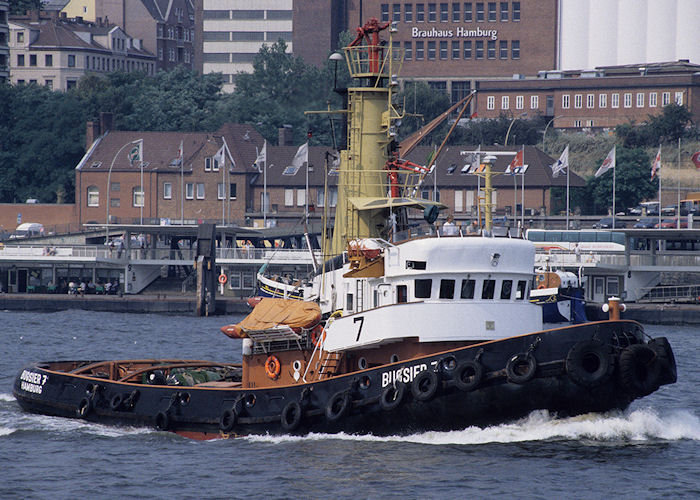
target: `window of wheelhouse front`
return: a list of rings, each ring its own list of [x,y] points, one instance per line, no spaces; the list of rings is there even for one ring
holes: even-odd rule
[[[432,283],[432,279],[415,279],[415,298],[430,298],[431,294]]]
[[[503,300],[510,300],[512,291],[512,280],[503,280],[501,290],[500,298]]]
[[[526,295],[527,283],[525,280],[519,280],[517,285],[516,294],[516,300],[524,300]]]
[[[475,284],[475,280],[471,279],[466,279],[461,281],[461,286],[460,299],[474,299]]]
[[[444,299],[454,299],[455,280],[447,280],[443,279],[440,283],[440,287],[439,298]]]
[[[496,281],[488,279],[484,280],[482,292],[482,299],[494,299],[495,285]]]

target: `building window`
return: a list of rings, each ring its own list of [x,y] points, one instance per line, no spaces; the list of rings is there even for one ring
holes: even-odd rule
[[[465,2],[464,5],[464,22],[471,22],[473,21],[473,17],[472,2]]]
[[[460,22],[461,16],[460,2],[453,2],[452,5],[452,22],[455,23]]]
[[[294,205],[294,189],[285,189],[284,192],[284,202],[285,206],[290,207]]]
[[[436,22],[437,20],[437,4],[435,3],[428,3],[428,22]]]
[[[575,94],[574,99],[574,107],[575,109],[579,109],[582,108],[582,95],[580,94]]]
[[[488,59],[495,59],[496,57],[496,46],[495,41],[491,40],[487,42]]]
[[[509,96],[502,96],[502,100],[501,107],[502,110],[506,110],[509,109]]]
[[[422,3],[417,3],[416,6],[416,21],[419,22],[424,22],[425,18],[424,4]]]
[[[111,198],[110,201],[110,206],[113,207],[120,207],[120,199],[118,198]]]
[[[537,95],[533,95],[530,99],[530,109],[538,109],[538,97]]]
[[[447,41],[440,41],[440,59],[443,60],[447,60],[448,56],[448,50]]]
[[[463,192],[460,190],[455,190],[454,193],[455,197],[454,204],[454,211],[457,212],[462,212],[464,208],[463,205]]]
[[[524,109],[524,96],[516,96],[516,109],[520,110]]]
[[[407,60],[412,60],[412,42],[408,41],[404,41],[404,59]]]
[[[220,200],[224,200],[225,198],[225,184],[223,183],[218,183],[217,186],[217,199]]]
[[[236,199],[237,197],[237,184],[235,183],[230,183],[229,186],[229,198],[232,199]]]
[[[51,79],[46,79],[45,81],[45,85],[49,90],[53,90],[53,80]]]
[[[18,54],[17,57],[17,66],[23,67],[24,65],[25,67],[25,56],[22,54]]]
[[[144,193],[141,186],[135,186],[132,190],[132,203],[133,207],[144,207]]]
[[[87,207],[95,207],[99,206],[99,190],[97,186],[89,186],[87,189]]]
[[[632,94],[630,93],[625,93],[623,97],[623,104],[625,108],[631,108],[632,106]]]
[[[562,95],[562,108],[565,109],[569,109],[570,107],[570,96],[568,95]]]
[[[509,2],[500,2],[500,21],[503,22],[507,22],[509,18],[508,3]]]
[[[212,160],[212,171],[219,171],[220,167],[218,159],[215,157],[213,157]]]
[[[499,55],[500,59],[507,59],[508,55],[508,46],[507,41],[499,41]]]
[[[484,57],[484,42],[482,41],[476,41],[475,44],[475,58],[478,59],[483,59]]]
[[[662,95],[662,106],[666,106],[666,105],[670,104],[670,92],[663,92]]]
[[[37,66],[37,55],[35,54],[30,54],[29,57],[29,66]]]
[[[614,108],[619,108],[619,95],[618,93],[614,93],[612,94],[611,95],[611,107]]]
[[[418,60],[423,60],[424,58],[424,42],[422,41],[416,41],[416,50],[415,59]]]
[[[516,22],[520,21],[520,3],[522,3],[518,1],[512,3],[512,21]]]
[[[519,59],[520,57],[520,44],[519,40],[515,40],[511,41],[511,58],[515,60]]]
[[[22,31],[18,31],[16,36],[16,40],[18,44],[23,44],[24,42],[24,32]]]
[[[644,93],[637,93],[636,98],[636,107],[640,108],[644,107]]]
[[[71,79],[73,80],[67,80],[66,83],[66,89],[69,90],[76,88],[77,84],[77,80]]]
[[[205,199],[205,187],[204,183],[196,183],[196,195],[197,199]]]
[[[587,108],[591,109],[595,107],[595,95],[593,94],[587,94]]]
[[[404,5],[404,21],[407,23],[413,22],[413,4],[409,3]]]
[[[581,120],[574,120],[573,122],[573,126],[576,128],[580,128],[582,124]]]
[[[488,2],[488,21],[491,22],[496,22],[497,19],[496,2]]]
[[[606,108],[607,106],[607,94],[599,94],[599,108]]]
[[[75,67],[76,63],[76,59],[75,55],[69,54],[68,57],[68,67]]]
[[[392,21],[399,23],[401,19],[401,4],[395,3],[396,4],[392,4]]]
[[[649,93],[649,107],[656,107],[657,105],[657,93],[655,92],[651,92],[653,93]]]
[[[382,22],[388,22],[389,20],[389,4],[381,4],[381,18]]]
[[[476,5],[476,21],[479,22],[483,22],[485,21],[485,17],[484,4],[483,2],[477,2]]]
[[[440,21],[443,22],[448,22],[449,20],[448,4],[446,3],[441,3],[440,6]]]
[[[241,272],[232,272],[230,273],[229,274],[229,288],[232,289],[240,289],[241,287]]]
[[[682,106],[683,104],[683,92],[675,92],[675,104]]]
[[[210,157],[206,157],[205,159],[205,163],[204,170],[207,171],[211,171],[212,167],[212,158]]]
[[[434,41],[428,41],[428,60],[435,60],[436,58],[436,42]]]
[[[452,59],[459,59],[460,57],[460,50],[459,41],[455,41],[453,40],[451,44],[452,50],[451,49],[452,55]]]
[[[163,187],[163,198],[166,199],[172,199],[172,183],[168,182],[164,182]]]
[[[464,41],[463,44],[463,58],[466,59],[471,59],[472,57],[472,41],[468,40],[470,41]]]
[[[299,188],[298,188],[296,193],[297,199],[297,206],[305,206],[306,202],[306,193],[305,189]]]
[[[495,108],[495,96],[488,96],[487,99],[487,109],[490,110],[494,110]]]

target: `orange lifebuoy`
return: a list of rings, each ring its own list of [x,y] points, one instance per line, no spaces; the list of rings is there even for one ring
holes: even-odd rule
[[[265,370],[268,377],[273,380],[276,380],[279,376],[281,372],[281,364],[278,358],[273,355],[269,355],[265,363]]]
[[[220,274],[218,278],[218,282],[221,284],[225,284],[227,281],[227,276],[224,274]]]
[[[545,289],[545,285],[543,284],[541,284],[536,288],[541,289]]]
[[[316,345],[320,342],[326,341],[325,340],[326,333],[323,327],[319,324],[311,330],[310,334],[310,338],[313,344]]]

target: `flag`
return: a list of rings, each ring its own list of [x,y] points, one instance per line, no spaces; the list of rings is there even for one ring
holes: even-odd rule
[[[507,168],[505,172],[506,174],[510,174],[514,175],[521,172],[524,165],[524,149],[520,149],[516,154],[514,158]]]
[[[257,166],[258,170],[261,170],[263,165],[267,166],[266,165],[266,148],[267,144],[265,139],[263,147],[258,153],[256,159],[253,166]]]
[[[222,145],[222,146],[213,158],[215,164],[219,167],[223,168],[225,164],[225,145]]]
[[[129,163],[133,166],[137,162],[143,162],[143,138],[132,142],[132,146],[129,151],[127,157],[128,155]]]
[[[692,162],[694,163],[697,169],[700,169],[700,151],[694,153],[691,157]]]
[[[600,167],[595,174],[595,178],[598,178],[609,170],[615,168],[616,158],[616,146],[613,147],[608,154]]]
[[[661,168],[661,162],[660,157],[661,151],[661,147],[659,147],[659,149],[655,158],[652,164],[651,172],[651,176],[650,180],[653,180],[656,173],[659,168]]]
[[[292,166],[298,169],[302,167],[306,161],[308,165],[308,141],[299,147],[292,161]]]
[[[550,166],[552,170],[552,174],[553,178],[556,178],[569,167],[569,147],[568,144],[562,153],[556,163],[555,163]]]
[[[181,142],[179,146],[177,158],[177,162],[180,167],[181,165],[182,167],[184,158],[183,159],[184,151],[184,147],[182,139]]]
[[[473,119],[479,118],[478,117],[478,116],[477,112],[475,112],[471,114],[470,118]]]

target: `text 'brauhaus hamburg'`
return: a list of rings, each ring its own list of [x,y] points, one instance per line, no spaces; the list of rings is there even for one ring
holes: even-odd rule
[[[485,30],[478,27],[475,29],[467,29],[459,26],[456,30],[439,30],[435,28],[428,30],[421,30],[416,27],[412,27],[412,38],[442,38],[461,37],[465,38],[470,37],[489,37],[493,40],[497,40],[498,30]]]

